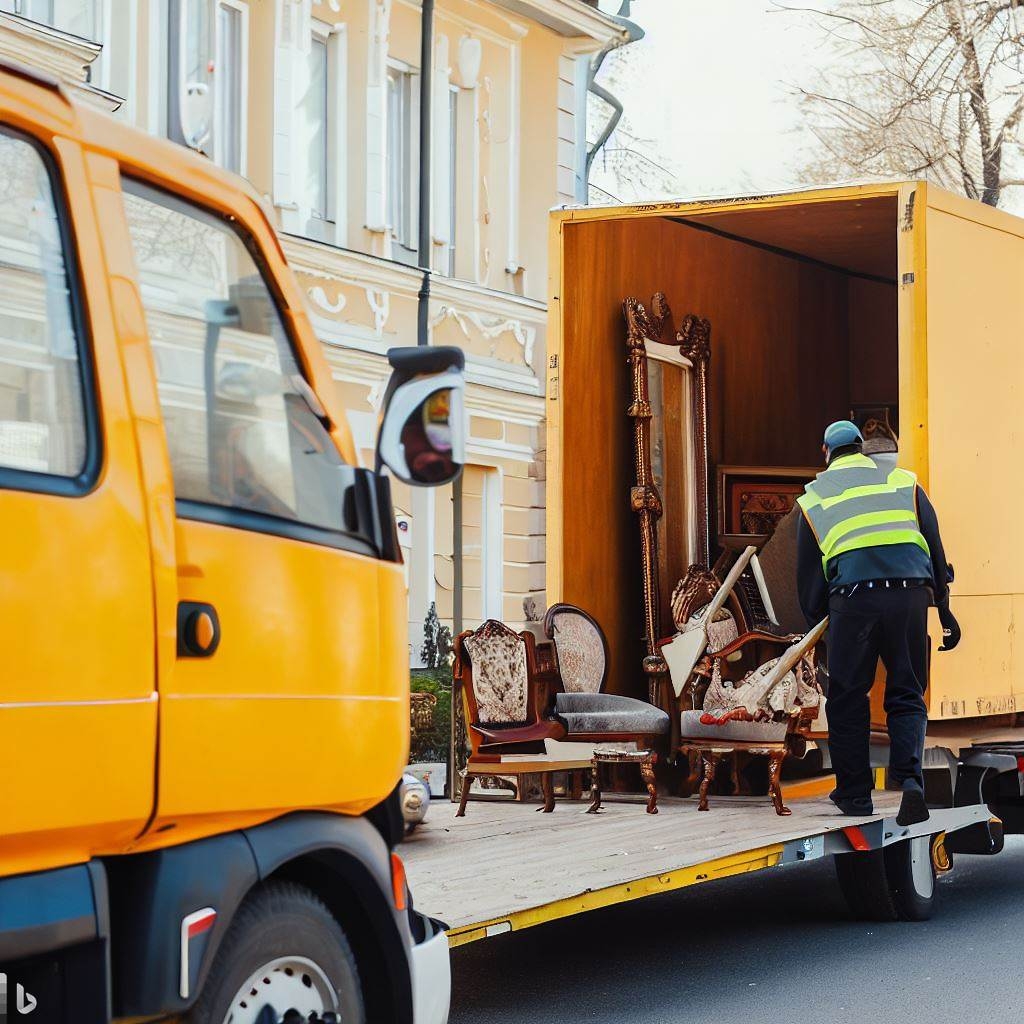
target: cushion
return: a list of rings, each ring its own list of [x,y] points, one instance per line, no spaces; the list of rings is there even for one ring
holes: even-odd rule
[[[651,735],[668,733],[670,724],[669,716],[662,710],[644,701],[624,696],[598,693],[556,693],[555,714],[571,734],[627,733]]]
[[[522,638],[495,620],[488,620],[475,633],[466,637],[464,642],[472,663],[472,684],[480,724],[524,724],[527,720],[527,695],[528,683],[525,644]]]
[[[789,724],[788,720],[777,722],[751,722],[730,720],[720,725],[705,725],[700,720],[704,712],[697,710],[684,710],[681,714],[681,740],[684,744],[687,739],[706,741],[773,742],[782,742],[785,738]]]

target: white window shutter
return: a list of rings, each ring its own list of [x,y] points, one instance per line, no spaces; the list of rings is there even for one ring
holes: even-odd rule
[[[449,41],[446,35],[440,34],[435,41],[431,130],[432,188],[431,221],[432,237],[435,243],[450,245],[451,203],[451,120],[449,114],[451,70],[449,63]]]
[[[275,205],[290,206],[295,202],[294,183],[296,170],[293,165],[295,148],[298,141],[293,138],[293,124],[298,93],[296,89],[296,71],[300,66],[302,47],[308,46],[312,0],[277,0],[276,10],[277,28],[274,58],[273,141],[273,192]]]
[[[387,62],[391,0],[367,0],[369,7],[369,41],[366,118],[366,222],[368,230],[383,233],[387,227],[386,185],[387,179]]]

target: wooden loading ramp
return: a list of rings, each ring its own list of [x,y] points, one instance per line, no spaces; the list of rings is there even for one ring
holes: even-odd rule
[[[645,814],[643,803],[610,798],[599,815],[587,815],[585,802],[559,801],[553,814],[541,814],[535,805],[501,801],[471,801],[464,818],[455,819],[455,806],[443,800],[432,803],[427,820],[400,848],[417,908],[447,923],[452,947],[580,913],[712,880],[837,853],[871,849],[925,833],[954,830],[990,817],[986,806],[933,811],[930,822],[907,830],[894,825],[899,793],[875,792],[875,815],[862,818],[840,816],[826,796],[787,800],[792,816],[778,817],[766,797],[715,797],[710,812],[698,813],[695,799],[662,799],[657,816]]]

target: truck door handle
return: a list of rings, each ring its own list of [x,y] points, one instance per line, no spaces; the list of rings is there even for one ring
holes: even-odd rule
[[[221,635],[219,619],[214,607],[207,603],[179,601],[177,613],[177,653],[179,657],[202,658],[209,657],[214,654],[219,645]]]

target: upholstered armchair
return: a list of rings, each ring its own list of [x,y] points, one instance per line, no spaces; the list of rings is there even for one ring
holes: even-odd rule
[[[605,636],[596,620],[580,607],[561,603],[549,608],[544,619],[544,632],[554,648],[561,691],[555,694],[554,712],[557,720],[565,726],[567,741],[592,744],[599,742],[631,742],[647,749],[666,742],[670,729],[669,714],[643,700],[604,692],[608,670],[608,650]]]
[[[827,627],[827,618],[800,638],[782,638],[759,633],[746,633],[710,656],[710,680],[700,708],[680,708],[680,753],[699,755],[703,766],[698,810],[708,810],[708,793],[722,754],[743,752],[764,755],[769,758],[769,794],[779,816],[791,813],[783,804],[780,781],[782,766],[787,755],[802,756],[808,736],[820,714],[824,700],[816,678],[815,647]]]
[[[550,811],[554,805],[550,772],[588,767],[590,755],[576,763],[547,757],[545,739],[564,739],[566,731],[560,723],[541,717],[535,684],[535,642],[532,632],[517,633],[499,621],[491,619],[484,622],[478,629],[461,633],[454,641],[454,679],[461,684],[470,748],[458,816],[464,815],[473,779],[486,776],[520,776],[540,773],[545,800],[544,811]]]

